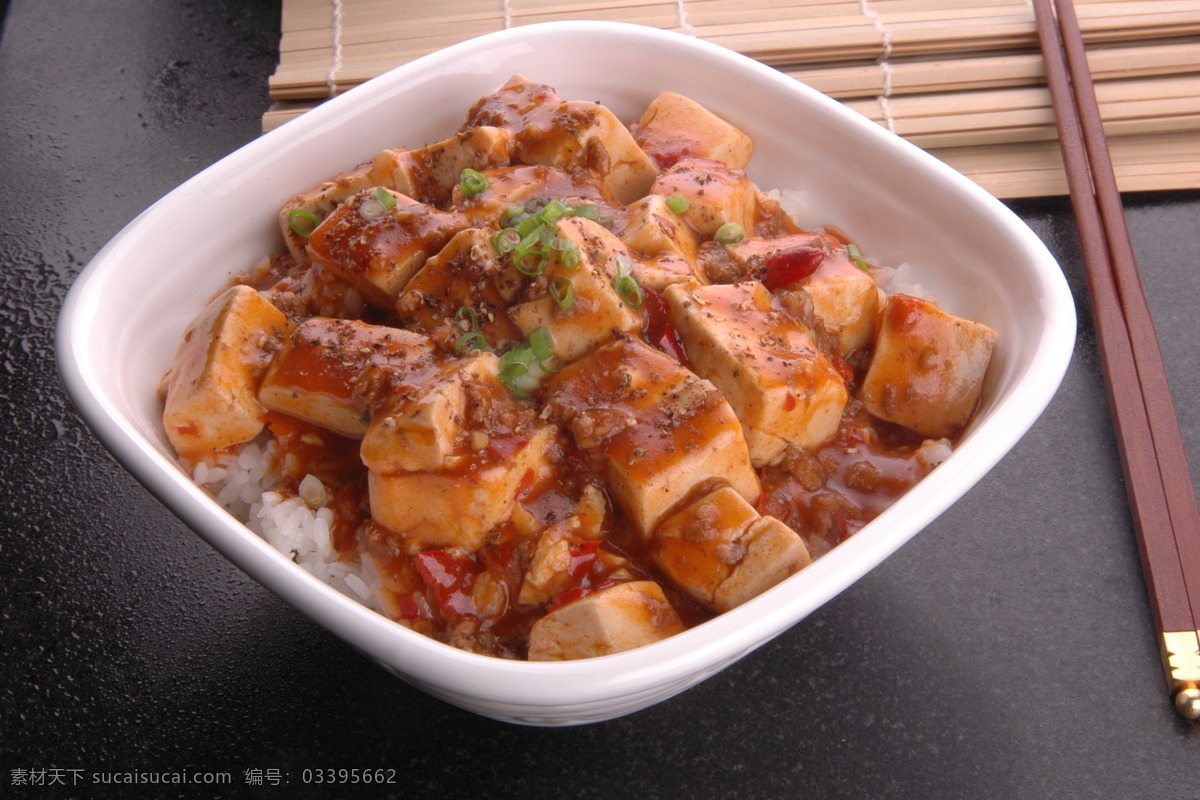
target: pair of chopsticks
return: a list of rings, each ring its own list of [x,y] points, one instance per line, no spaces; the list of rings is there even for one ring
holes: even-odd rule
[[[1200,514],[1158,343],[1139,276],[1086,59],[1082,37],[1071,0],[1032,0],[1049,88],[1051,92],[1070,194],[1082,247],[1098,339],[1139,551],[1169,688],[1177,713],[1189,720],[1200,719]]]

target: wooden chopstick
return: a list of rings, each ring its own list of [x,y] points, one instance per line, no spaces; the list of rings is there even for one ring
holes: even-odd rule
[[[1138,272],[1072,1],[1033,0],[1048,85],[1052,94],[1064,164],[1082,248],[1099,345],[1145,581],[1169,687],[1177,712],[1186,719],[1200,719],[1200,516],[1158,342]]]

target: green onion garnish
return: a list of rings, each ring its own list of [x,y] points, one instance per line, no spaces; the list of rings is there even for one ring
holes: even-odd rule
[[[714,235],[714,239],[721,244],[730,244],[742,241],[745,237],[745,231],[742,225],[733,222],[729,222],[720,226]]]
[[[308,210],[297,208],[288,213],[288,224],[290,229],[297,235],[303,238],[310,236],[320,223],[320,219],[314,214]]]
[[[615,283],[615,287],[622,300],[630,307],[635,309],[640,308],[644,300],[644,295],[637,281],[631,275],[625,275],[619,277]]]
[[[869,267],[860,249],[855,244],[846,244],[846,250],[847,254],[856,267],[865,272],[869,272]]]
[[[630,307],[635,309],[640,308],[644,301],[644,294],[639,284],[632,274],[632,268],[628,258],[623,254],[617,254],[614,258],[617,268],[617,276],[614,282],[614,287],[623,301]]]
[[[474,309],[468,305],[463,305],[457,311],[454,318],[456,325],[466,332],[456,340],[453,346],[453,352],[458,355],[471,349],[492,350],[483,333],[478,330],[478,318]]]
[[[557,199],[552,199],[538,212],[538,216],[540,216],[544,222],[552,222],[570,214],[571,208]]]
[[[575,296],[575,292],[573,282],[566,278],[560,276],[553,279],[549,287],[549,293],[560,309],[568,309],[574,304]]]
[[[395,207],[396,203],[395,197],[383,187],[379,187],[375,191],[372,196],[376,199],[385,210],[389,210]]]
[[[461,173],[460,178],[460,188],[464,197],[472,197],[484,191],[491,184],[486,176],[476,170],[469,168],[464,168]]]
[[[580,260],[580,254],[571,241],[559,239],[562,243],[562,247],[556,247],[559,253],[559,258],[564,267],[568,269],[575,269],[579,266]]]
[[[453,347],[453,352],[458,355],[471,350],[491,350],[490,346],[482,332],[477,330],[473,330],[462,335],[455,343]]]
[[[549,260],[548,256],[536,251],[518,251],[514,254],[513,267],[523,274],[531,277],[535,277],[541,274],[544,270]]]
[[[535,330],[530,336],[529,345],[531,352],[540,364],[553,355],[553,340],[548,327],[542,326]]]
[[[529,390],[537,385],[530,386],[526,378],[533,361],[531,352],[526,347],[519,347],[508,351],[501,356],[499,363],[499,379],[512,391],[519,397],[528,397]]]
[[[518,222],[523,216],[525,211],[523,206],[508,206],[502,213],[500,219],[500,224],[502,228],[510,228]]]
[[[457,323],[467,322],[469,327],[466,330],[478,330],[478,318],[474,309],[468,305],[463,305],[457,311],[454,318]]]
[[[545,376],[554,372],[561,366],[560,360],[553,352],[553,340],[548,327],[542,326],[533,332],[526,343],[510,350],[502,355],[499,362],[499,378],[517,397],[526,398],[538,387]]]
[[[512,251],[520,244],[521,236],[514,228],[505,228],[492,235],[491,240],[493,247],[499,255],[504,255]]]
[[[685,212],[689,209],[689,202],[680,194],[674,194],[666,199],[666,204],[670,210],[677,214],[681,214]]]

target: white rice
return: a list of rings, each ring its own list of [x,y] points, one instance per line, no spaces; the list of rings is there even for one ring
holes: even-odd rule
[[[214,463],[202,462],[194,468],[193,480],[213,494],[219,504],[278,550],[314,576],[350,597],[372,608],[378,608],[379,577],[370,558],[363,558],[361,563],[350,563],[340,560],[332,544],[331,534],[334,515],[329,507],[312,508],[299,496],[286,497],[274,489],[274,478],[268,473],[275,442],[263,444],[252,442],[241,447],[235,455],[221,457]]]

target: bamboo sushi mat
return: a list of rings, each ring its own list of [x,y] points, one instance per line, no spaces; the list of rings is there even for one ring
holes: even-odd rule
[[[431,51],[491,31],[549,20],[574,19],[623,21],[683,32],[746,54],[833,97],[949,163],[999,198],[1014,198],[1067,194],[1049,93],[1045,86],[1032,7],[1024,0],[628,0],[284,0],[279,65],[269,83],[273,105],[263,117],[263,130],[274,128],[336,94]],[[1075,0],[1121,191],[1140,191],[1200,188],[1200,3],[1196,0]]]

